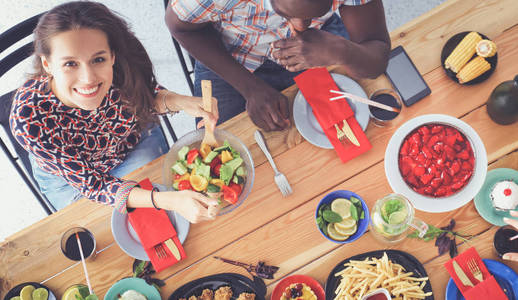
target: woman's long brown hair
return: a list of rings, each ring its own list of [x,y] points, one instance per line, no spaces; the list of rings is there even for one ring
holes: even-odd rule
[[[34,62],[35,76],[40,76],[46,74],[41,62],[40,56],[50,57],[50,47],[49,42],[52,37],[63,32],[76,29],[96,29],[104,32],[107,36],[109,45],[115,57],[115,62],[113,68],[113,85],[120,90],[122,98],[127,103],[126,107],[136,114],[139,126],[142,130],[149,123],[158,120],[152,112],[154,107],[154,96],[153,91],[156,86],[156,82],[151,61],[145,49],[124,20],[101,3],[84,1],[75,1],[56,6],[41,17],[34,31],[34,49],[35,58]]]

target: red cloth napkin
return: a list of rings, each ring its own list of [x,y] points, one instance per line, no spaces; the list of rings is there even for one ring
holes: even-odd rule
[[[312,108],[314,115],[342,161],[345,162],[371,149],[372,147],[361,127],[354,116],[354,113],[345,99],[341,100],[331,101],[328,99],[337,95],[330,92],[330,90],[339,90],[326,68],[310,69],[298,75],[294,79],[305,98]],[[343,119],[347,119],[346,120],[360,144],[359,148],[350,142],[345,145],[338,140],[336,130],[333,124],[338,124],[339,128],[343,128]]]
[[[507,297],[495,279],[489,272],[487,268],[475,249],[473,246],[456,257],[446,262],[444,265],[451,276],[457,287],[458,287],[465,299],[470,300],[485,300],[489,299],[494,300],[507,300]],[[474,287],[465,286],[456,275],[452,263],[455,260],[474,285]],[[473,276],[468,267],[467,261],[474,258],[482,273],[484,281],[480,282]]]
[[[170,220],[167,214],[164,210],[158,210],[154,208],[135,208],[132,212],[128,212],[128,217],[131,224],[138,236],[154,268],[158,272],[178,262],[178,261],[164,243],[166,240],[171,239],[177,247],[181,256],[180,260],[186,258],[186,254],[177,236],[177,233]],[[167,258],[158,258],[155,247],[161,243],[163,248],[168,253]],[[140,187],[147,190],[152,190],[153,187],[149,179],[139,182]]]

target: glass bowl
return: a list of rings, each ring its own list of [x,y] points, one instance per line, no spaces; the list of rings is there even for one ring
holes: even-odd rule
[[[244,162],[244,167],[246,172],[246,176],[242,192],[238,197],[238,201],[234,204],[222,207],[218,215],[222,215],[230,212],[242,204],[249,194],[252,188],[255,174],[254,163],[250,152],[243,142],[235,136],[228,132],[221,129],[216,128],[214,132],[216,138],[219,144],[223,144],[226,139],[234,149],[239,152]],[[173,182],[173,171],[172,173],[171,168],[178,158],[178,151],[184,146],[200,148],[199,147],[203,138],[205,129],[200,129],[198,130],[192,131],[179,138],[173,145],[165,157],[162,177],[164,185],[169,188],[172,188]]]

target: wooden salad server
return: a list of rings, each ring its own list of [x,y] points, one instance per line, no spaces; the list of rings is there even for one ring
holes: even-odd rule
[[[201,83],[202,94],[203,104],[203,109],[207,112],[212,112],[212,88],[210,80],[202,80]],[[216,138],[212,129],[211,131],[207,125],[208,120],[205,120],[205,134],[201,145],[205,144],[209,145],[213,147],[217,147],[218,145]]]

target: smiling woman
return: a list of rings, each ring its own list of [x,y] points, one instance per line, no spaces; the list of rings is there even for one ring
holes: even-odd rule
[[[190,221],[195,222],[212,219],[208,212],[208,206],[217,205],[216,201],[193,191],[171,192],[150,192],[139,188],[135,182],[121,179],[121,177],[165,153],[167,149],[164,136],[156,124],[157,115],[183,110],[196,117],[203,117],[208,126],[215,126],[218,114],[216,106],[211,114],[203,111],[201,98],[183,96],[166,90],[156,83],[151,62],[143,46],[129,29],[128,24],[105,6],[96,2],[78,1],[63,4],[52,9],[42,16],[34,32],[34,60],[36,73],[16,92],[10,117],[11,130],[16,139],[29,153],[34,175],[42,191],[56,208],[60,209],[82,197],[113,206],[123,214],[127,207],[152,207],[177,211]]]

